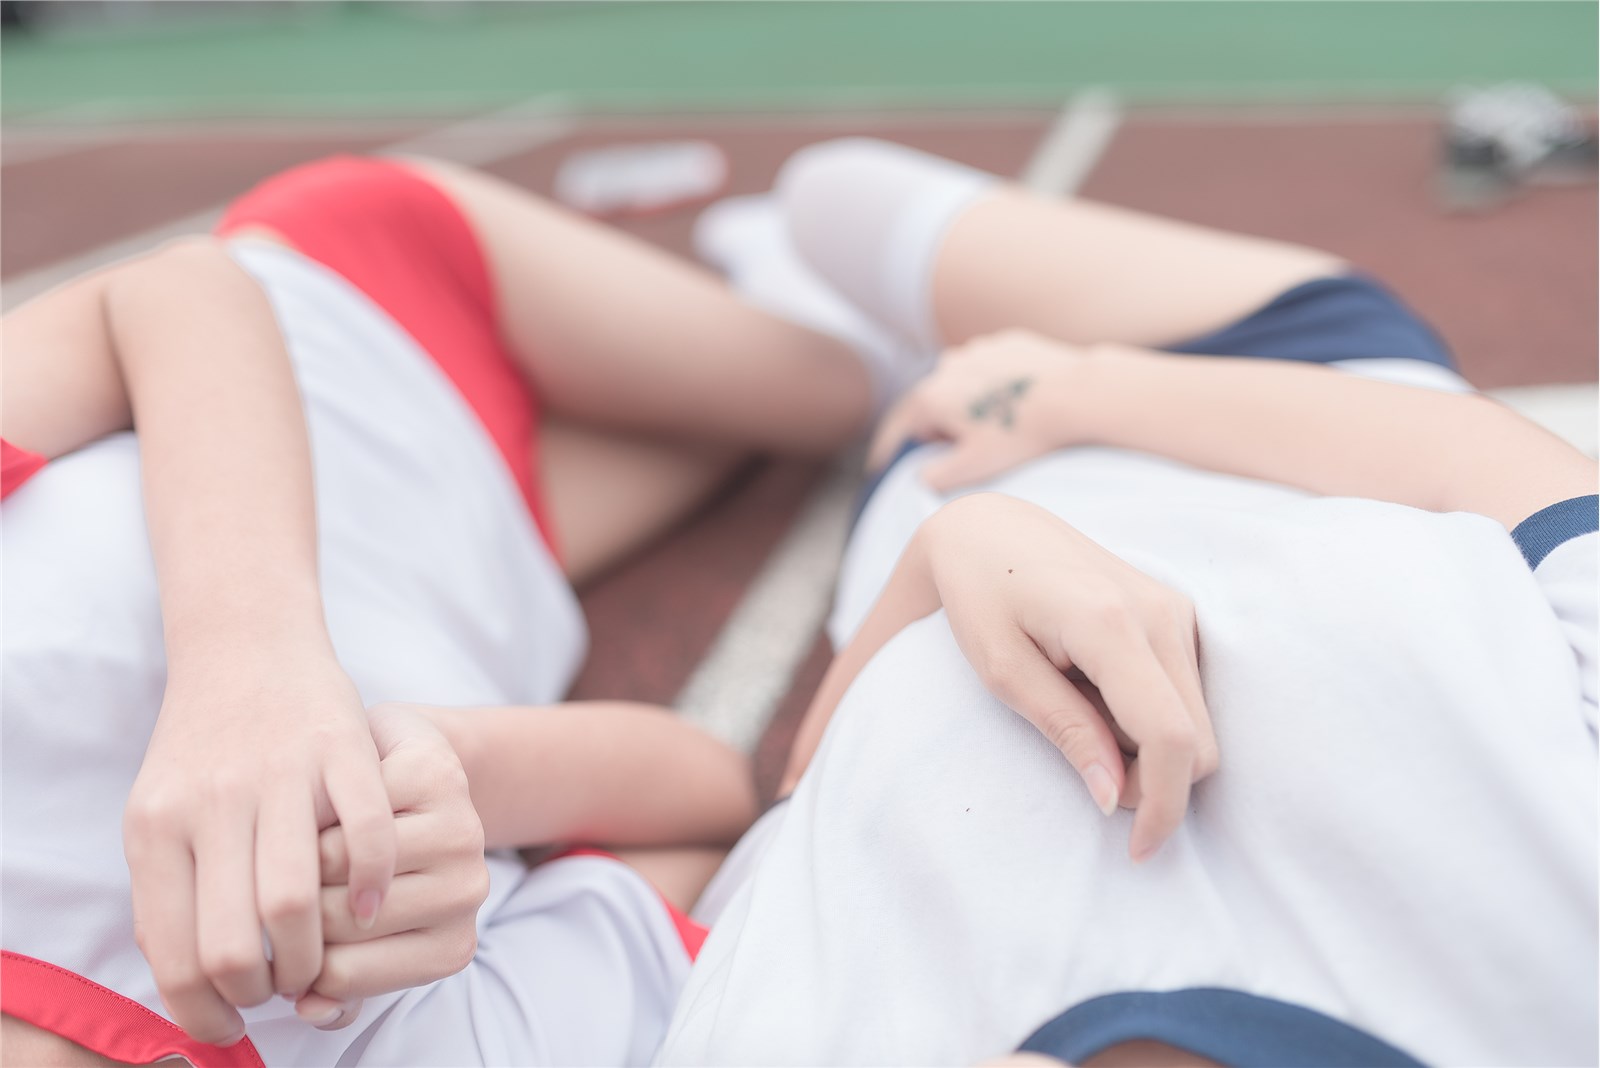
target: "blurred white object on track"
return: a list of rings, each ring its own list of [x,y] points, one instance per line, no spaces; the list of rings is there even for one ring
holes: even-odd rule
[[[727,184],[729,169],[727,157],[718,146],[706,140],[624,144],[577,151],[565,157],[555,176],[554,194],[562,203],[590,215],[607,217],[652,214],[706,201],[720,194]]]

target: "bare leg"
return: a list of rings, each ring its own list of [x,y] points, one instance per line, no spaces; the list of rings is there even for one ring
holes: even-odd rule
[[[570,419],[678,441],[719,444],[739,449],[822,455],[835,450],[864,430],[870,406],[868,376],[856,357],[832,339],[761,312],[742,301],[711,274],[619,232],[574,215],[496,179],[464,169],[419,160],[415,165],[451,195],[473,224],[491,262],[506,336],[548,409]]]
[[[1007,186],[976,202],[954,222],[940,250],[933,276],[934,315],[944,339],[952,345],[1003,328],[1024,327],[1068,341],[1163,345],[1208,333],[1251,313],[1290,287],[1344,270],[1337,257],[1308,248],[1229,233],[1082,200],[1047,200]]]
[[[727,855],[728,849],[707,847],[651,848],[613,849],[616,855],[646,878],[668,901],[685,913],[692,909]]]
[[[723,446],[672,445],[570,422],[546,420],[540,431],[539,455],[541,484],[563,555],[563,565],[570,581],[580,587],[638,549],[645,542],[673,527],[722,485],[743,460],[743,453]]]
[[[859,359],[834,340],[758,311],[742,301],[710,274],[625,235],[571,214],[496,179],[431,160],[411,164],[448,193],[472,223],[490,261],[506,337],[552,420],[540,443],[547,498],[570,575],[578,583],[630,553],[680,519],[724,480],[744,456],[760,451],[826,456],[864,431],[871,407],[871,384]]]
[[[899,335],[934,347],[961,343],[977,335],[1009,328],[1028,328],[1072,342],[1170,343],[1208,332],[1247,314],[1297,283],[1339,272],[1344,265],[1332,255],[1292,245],[1237,235],[1080,200],[1046,200],[960,165],[886,142],[846,139],[809,146],[787,162],[779,179],[779,193],[790,234],[800,255],[837,290]]]

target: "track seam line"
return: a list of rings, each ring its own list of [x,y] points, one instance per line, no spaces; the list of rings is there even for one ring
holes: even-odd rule
[[[860,455],[854,455],[831,468],[747,588],[673,704],[680,715],[742,752],[753,753],[780,702],[787,694],[831,604],[833,585],[848,534],[853,502],[860,483]]]
[[[1115,95],[1106,87],[1090,87],[1075,94],[1068,100],[1035,150],[1020,179],[1024,186],[1036,193],[1048,196],[1067,196],[1079,189],[1112,140],[1121,122],[1121,107]]]
[[[554,95],[533,98],[494,112],[449,124],[373,150],[374,154],[393,156],[426,156],[477,167],[552,142],[576,128],[578,120],[565,111],[566,98]],[[207,208],[35,269],[0,283],[0,310],[12,308],[76,276],[144,252],[170,239],[210,231],[225,211],[225,204]]]

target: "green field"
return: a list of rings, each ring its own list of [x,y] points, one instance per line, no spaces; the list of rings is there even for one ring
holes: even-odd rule
[[[1406,101],[1435,99],[1455,84],[1531,79],[1586,101],[1596,94],[1596,4],[1590,2],[1389,0],[1371,2],[1152,0],[1112,2],[812,2],[658,3],[367,4],[323,2],[221,16],[213,12],[39,35],[7,32],[0,55],[0,103],[8,117],[54,112],[76,118],[461,112],[562,93],[574,108],[624,110],[927,106],[1050,106],[1084,84],[1109,85],[1135,101]]]

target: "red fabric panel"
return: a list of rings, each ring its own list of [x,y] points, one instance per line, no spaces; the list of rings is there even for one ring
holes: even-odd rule
[[[285,236],[298,251],[343,276],[395,319],[435,361],[477,414],[511,472],[547,544],[560,556],[537,481],[536,445],[539,416],[536,400],[501,338],[494,289],[486,259],[466,217],[442,190],[403,164],[376,158],[336,156],[297,167],[270,178],[232,203],[216,230],[219,236],[256,225]]]
[[[0,438],[0,499],[6,497],[24,483],[46,464],[47,460],[41,455],[19,448]]]
[[[695,960],[710,932],[708,927],[695,921],[657,890],[657,894],[668,913],[691,961]],[[607,858],[625,864],[620,858],[604,850],[588,847],[574,847],[548,858],[545,862],[578,856],[590,856]]]
[[[5,950],[0,953],[0,1011],[56,1034],[111,1059],[143,1065],[180,1055],[199,1068],[265,1068],[261,1057],[248,1038],[226,1048],[202,1043],[189,1038],[180,1028],[136,1002],[64,968]]]

